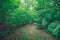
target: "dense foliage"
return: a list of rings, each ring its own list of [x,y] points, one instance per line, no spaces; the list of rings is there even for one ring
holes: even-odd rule
[[[59,20],[60,16],[60,0],[2,0],[4,1],[0,0],[0,32],[1,36],[7,36],[9,33],[14,31],[17,27],[21,27],[21,26],[29,23],[33,23],[37,25],[39,29],[40,28],[44,28],[45,30],[46,31],[52,34],[52,35],[59,36],[60,36],[60,18]]]
[[[39,28],[43,28],[48,32],[54,35],[54,36],[58,36],[59,38],[60,34],[60,6],[59,2],[60,2],[59,0],[50,0],[48,1],[44,0],[46,1],[40,0],[38,0],[38,3],[43,2],[41,6],[41,4],[38,5],[43,7],[39,7],[39,10],[38,8],[40,15],[40,24],[39,21],[35,23],[37,24]],[[43,6],[43,4],[44,4],[44,5]]]
[[[0,6],[1,6],[0,11],[0,33],[2,37],[3,35],[3,37],[8,35],[12,32],[19,27],[22,27],[20,26],[30,23],[28,22],[32,23],[31,20],[32,22],[32,18],[29,14],[27,10],[28,9],[24,9],[27,8],[22,4],[20,0],[3,0],[5,1],[0,0],[1,1]],[[26,10],[26,11],[25,12],[25,10]]]

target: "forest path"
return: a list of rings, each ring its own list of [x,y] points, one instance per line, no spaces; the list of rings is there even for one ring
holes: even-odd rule
[[[38,29],[36,25],[32,24],[27,24],[29,25],[26,25],[23,27],[18,28],[17,30],[7,37],[2,40],[56,40],[54,37],[49,34],[46,33],[46,31],[45,33],[43,29]]]

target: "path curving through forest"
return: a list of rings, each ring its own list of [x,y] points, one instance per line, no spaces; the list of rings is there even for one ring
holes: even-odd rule
[[[38,29],[36,25],[32,24],[27,24],[29,25],[26,25],[23,27],[18,28],[18,29],[7,37],[6,37],[2,40],[56,40],[54,37],[47,33],[42,29]]]

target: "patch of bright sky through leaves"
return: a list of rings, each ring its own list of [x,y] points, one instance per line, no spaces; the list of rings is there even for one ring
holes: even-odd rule
[[[34,0],[35,1],[32,0],[31,1],[31,2],[34,1],[33,2],[29,7],[30,10],[33,10],[35,8],[31,5],[36,3],[38,2]],[[21,0],[21,2],[23,5],[27,5],[25,1],[27,0]]]

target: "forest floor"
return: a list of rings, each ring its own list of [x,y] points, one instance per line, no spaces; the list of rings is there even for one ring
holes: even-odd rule
[[[2,40],[56,40],[55,37],[54,37],[51,35],[47,33],[42,29],[38,29],[36,25],[32,24],[27,24],[29,25],[26,25],[23,27],[18,28],[18,29],[7,37]]]

